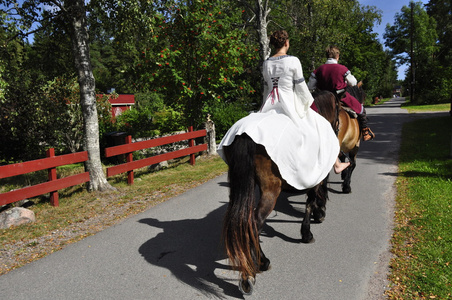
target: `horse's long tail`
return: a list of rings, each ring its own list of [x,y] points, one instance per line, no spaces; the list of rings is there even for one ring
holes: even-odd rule
[[[245,134],[240,136],[236,136],[232,145],[226,148],[226,155],[229,167],[228,178],[229,176],[230,190],[229,203],[223,223],[223,239],[227,255],[233,268],[241,273],[242,278],[253,277],[258,273],[259,257],[259,242],[256,222],[254,214],[255,202],[255,168],[254,157],[256,150],[256,144]]]

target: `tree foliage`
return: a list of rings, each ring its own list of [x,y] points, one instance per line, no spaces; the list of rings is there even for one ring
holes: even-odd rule
[[[201,128],[209,113],[215,122],[219,138],[239,118],[258,108],[262,100],[260,66],[269,53],[267,36],[276,29],[286,29],[291,37],[290,54],[300,57],[307,78],[312,70],[325,62],[324,49],[329,44],[337,44],[341,49],[341,59],[358,79],[363,80],[368,94],[390,94],[396,75],[391,53],[385,52],[372,31],[373,24],[380,21],[381,12],[374,7],[362,6],[358,1],[326,0],[239,0],[172,0],[134,1],[92,0],[85,3],[86,26],[89,30],[89,53],[92,72],[98,92],[105,93],[113,87],[117,93],[132,93],[136,95],[136,107],[120,116],[111,127],[100,124],[99,135],[107,128],[127,131],[139,136],[158,134],[192,125]],[[18,117],[2,119],[1,127],[9,134],[16,123],[23,123],[14,130],[24,136],[28,135],[27,126],[37,128],[49,128],[37,112],[42,110],[62,120],[80,107],[63,101],[51,105],[43,100],[50,95],[67,99],[66,92],[73,91],[77,85],[71,81],[74,77],[74,60],[77,54],[71,43],[74,39],[72,21],[75,11],[68,1],[53,0],[21,1],[22,5],[14,6],[14,0],[3,0],[2,4],[12,10],[2,9],[0,39],[2,45],[0,56],[0,99],[4,95],[4,104],[0,109],[3,117],[15,110]],[[61,136],[53,140],[48,133],[44,139],[46,144],[55,144],[65,151],[76,149],[78,137],[73,136],[73,146]],[[34,107],[31,124],[25,117],[26,112]],[[25,32],[34,32],[34,40],[27,40]],[[23,104],[20,111],[13,101]],[[80,125],[66,121],[76,129]],[[89,102],[92,108],[95,100],[90,98]]]
[[[410,66],[406,75],[406,85],[413,89],[415,96],[414,103],[438,103],[444,101],[445,94],[444,93],[447,80],[443,77],[445,73],[437,58],[439,47],[438,43],[437,24],[435,18],[429,16],[423,6],[422,2],[410,2],[410,6],[403,6],[400,13],[396,13],[393,26],[387,26],[385,34],[386,46],[391,48],[399,64],[409,63]],[[435,70],[438,72],[431,72]]]
[[[257,47],[246,43],[246,33],[233,26],[240,18],[241,11],[231,10],[229,6],[221,4],[224,1],[197,1],[185,6],[173,6],[163,14],[154,16],[156,28],[153,35],[146,48],[142,49],[141,61],[136,65],[135,73],[139,74],[136,85],[138,89],[158,92],[170,101],[165,103],[183,112],[188,124],[201,124],[212,106],[218,102],[224,101],[228,102],[247,101],[255,92],[249,75],[253,66],[253,61],[257,61]]]
[[[437,25],[438,43],[437,42],[438,49],[436,53],[437,62],[435,66],[438,74],[437,80],[434,84],[435,88],[439,93],[437,100],[439,102],[444,102],[448,99],[452,102],[452,2],[432,0],[427,5],[427,13],[436,20]]]
[[[99,126],[97,112],[95,90],[95,81],[92,70],[89,49],[88,28],[85,3],[83,0],[63,1],[65,0],[41,0],[37,1],[27,0],[19,2],[14,0],[2,0],[1,5],[6,8],[5,14],[14,17],[13,22],[18,24],[17,33],[6,37],[4,42],[7,44],[12,40],[20,36],[30,34],[31,27],[36,25],[39,28],[35,31],[43,31],[50,28],[60,28],[65,32],[65,36],[70,42],[73,61],[80,89],[80,101],[83,118],[84,144],[84,149],[88,152],[89,160],[85,162],[86,169],[90,172],[90,181],[88,185],[88,190],[100,190],[113,189],[107,181],[102,168],[100,157]]]
[[[396,13],[393,26],[387,26],[386,31],[384,36],[386,40],[385,45],[391,48],[396,57],[400,63],[406,63],[410,61],[411,57],[411,43],[413,46],[413,55],[415,55],[416,60],[426,60],[432,57],[436,50],[437,33],[436,32],[436,21],[428,15],[423,6],[422,2],[411,2],[410,6],[403,6],[400,13]],[[411,9],[411,5],[413,6],[413,14]]]
[[[395,65],[390,62],[392,57],[384,51],[381,44],[377,39],[377,34],[372,31],[375,23],[379,23],[381,19],[381,12],[374,7],[361,5],[358,1],[329,0],[325,1],[315,0],[287,0],[278,2],[279,4],[272,7],[274,22],[271,22],[271,30],[282,28],[288,29],[291,40],[290,52],[300,58],[307,79],[312,71],[325,62],[325,49],[329,44],[337,45],[341,50],[341,63],[346,65],[358,79],[363,81],[365,89],[370,95],[381,94],[388,96],[392,94],[393,84],[396,79]],[[388,87],[383,78],[392,81]],[[282,19],[284,15],[288,17]]]

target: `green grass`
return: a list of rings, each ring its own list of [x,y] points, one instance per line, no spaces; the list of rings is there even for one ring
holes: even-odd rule
[[[449,156],[451,143],[452,117],[442,117],[419,120],[405,124],[403,128],[399,167],[400,174],[397,181],[398,195],[396,201],[395,226],[393,238],[393,249],[394,257],[391,263],[392,271],[390,277],[392,287],[388,294],[391,299],[452,299],[452,161]]]
[[[428,105],[412,105],[408,104],[402,106],[402,108],[407,109],[409,113],[414,113],[431,112],[450,111],[451,109],[451,104],[449,103],[436,104]]]

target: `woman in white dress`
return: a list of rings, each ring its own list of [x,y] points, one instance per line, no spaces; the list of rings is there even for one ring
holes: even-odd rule
[[[263,63],[263,74],[265,85],[263,103],[259,112],[251,114],[235,123],[226,134],[220,144],[218,150],[219,155],[226,161],[223,151],[223,147],[231,145],[234,140],[235,136],[245,133],[257,144],[263,145],[271,159],[277,165],[283,179],[290,185],[299,190],[311,188],[321,182],[327,175],[333,166],[337,174],[347,167],[350,163],[341,163],[337,158],[339,151],[339,142],[329,122],[310,108],[314,99],[309,91],[303,76],[301,64],[298,58],[288,55],[289,43],[287,31],[282,30],[274,32],[270,39],[270,43],[275,49],[275,54]]]

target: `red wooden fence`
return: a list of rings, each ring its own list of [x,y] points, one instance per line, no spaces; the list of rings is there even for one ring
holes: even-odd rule
[[[107,148],[106,147],[105,152],[107,157],[126,154],[126,163],[119,165],[107,168],[107,176],[113,176],[121,173],[128,172],[128,183],[133,184],[134,175],[133,170],[168,160],[184,156],[190,155],[190,164],[195,165],[195,153],[207,150],[207,144],[203,144],[194,146],[194,139],[200,137],[206,137],[206,130],[193,131],[191,126],[188,133],[171,136],[140,142],[132,143],[131,135],[126,138],[126,144]],[[53,206],[59,206],[58,190],[84,183],[90,181],[89,172],[82,173],[57,179],[56,167],[76,163],[83,162],[88,160],[88,155],[87,151],[57,156],[53,148],[50,148],[46,154],[47,158],[3,166],[0,166],[0,179],[48,169],[48,181],[43,183],[0,194],[0,205],[4,205],[29,198],[35,197],[46,193],[50,193],[50,201]],[[133,151],[159,146],[176,142],[182,141],[189,140],[189,147],[187,148],[163,154],[136,161],[133,161]]]
[[[105,150],[105,156],[110,157],[118,155],[126,154],[126,163],[107,168],[107,177],[113,176],[118,174],[128,172],[128,184],[133,184],[134,178],[133,170],[137,169],[179,157],[190,155],[190,164],[195,165],[195,153],[207,150],[207,144],[203,144],[195,146],[194,141],[195,138],[206,136],[206,130],[193,131],[193,127],[189,127],[189,132],[181,134],[132,143],[132,137],[128,136],[126,139],[126,144],[107,148]],[[136,151],[168,144],[185,140],[189,140],[189,147],[187,148],[170,152],[135,161],[133,161],[133,152]]]
[[[29,173],[47,169],[49,181],[47,182],[31,186],[8,192],[0,194],[0,205],[4,205],[29,198],[48,193],[50,193],[50,201],[53,206],[59,206],[58,190],[83,183],[87,182],[90,180],[88,172],[81,173],[63,178],[57,179],[56,167],[59,166],[87,161],[88,157],[87,151],[58,156],[55,156],[55,152],[53,148],[47,150],[47,158],[20,163],[3,166],[0,166],[0,179]]]

